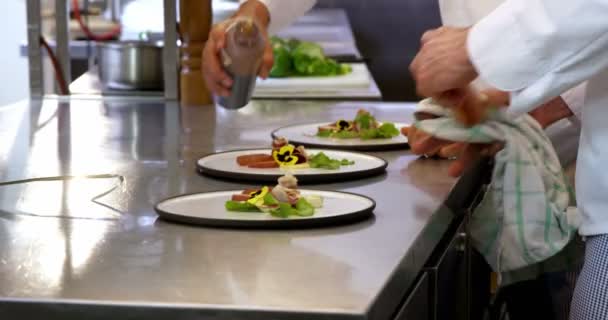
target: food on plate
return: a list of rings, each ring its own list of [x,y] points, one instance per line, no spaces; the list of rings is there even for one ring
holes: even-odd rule
[[[275,78],[295,76],[334,76],[347,74],[351,72],[352,68],[347,64],[341,64],[330,58],[326,57],[321,46],[317,43],[297,40],[298,39],[283,39],[275,36],[271,38],[274,57],[274,63],[269,76]]]
[[[347,159],[333,159],[322,152],[315,154],[309,154],[303,146],[295,146],[289,143],[287,139],[280,137],[273,140],[272,145],[272,152],[269,154],[256,153],[258,154],[249,154],[238,156],[236,160],[239,165],[251,168],[275,168],[286,167],[294,169],[309,168],[315,168],[333,170],[337,170],[342,166],[353,165],[355,162]]]
[[[271,214],[273,216],[283,218],[287,218],[291,216],[297,216],[306,217],[314,215],[316,209],[321,208],[323,204],[323,198],[316,195],[303,196],[298,188],[297,179],[291,175],[286,175],[278,178],[278,183],[275,187],[264,186],[258,189],[247,189],[240,193],[232,195],[232,198],[225,203],[225,207],[227,211],[248,212],[258,212]]]
[[[375,118],[369,111],[360,108],[354,120],[339,120],[333,123],[319,127],[317,133],[317,137],[331,138],[350,139],[359,138],[364,140],[375,139],[387,139],[395,137],[399,135],[399,131],[393,123],[388,122],[382,123],[378,122]]]

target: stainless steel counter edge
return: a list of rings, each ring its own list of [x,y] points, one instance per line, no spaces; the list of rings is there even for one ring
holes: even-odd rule
[[[147,302],[137,303],[125,303],[113,301],[106,301],[93,304],[84,300],[72,300],[8,299],[0,299],[0,319],[37,319],[43,316],[45,320],[60,320],[81,319],[85,316],[87,320],[106,319],[220,319],[241,319],[250,320],[259,319],[272,320],[276,319],[305,320],[317,319],[322,320],[364,320],[365,316],[357,314],[349,314],[339,311],[327,310],[308,312],[263,309],[239,308],[225,308],[195,304],[164,304]],[[14,314],[19,314],[19,318],[10,318]],[[180,315],[175,315],[178,310]]]

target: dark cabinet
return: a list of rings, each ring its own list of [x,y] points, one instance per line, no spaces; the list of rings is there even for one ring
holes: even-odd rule
[[[431,316],[429,307],[430,287],[429,277],[427,273],[422,273],[421,277],[416,282],[411,292],[396,316],[394,320],[431,320]]]
[[[436,320],[455,320],[459,319],[468,320],[468,294],[467,277],[468,273],[467,268],[467,259],[466,236],[464,226],[464,222],[461,222],[447,240],[443,248],[439,248],[438,252],[431,260],[426,269],[429,276],[432,291],[430,299],[431,319]]]

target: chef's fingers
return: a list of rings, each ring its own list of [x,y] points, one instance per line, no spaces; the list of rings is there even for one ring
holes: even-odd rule
[[[208,89],[215,94],[222,96],[226,96],[230,95],[230,88],[232,84],[232,79],[226,74],[221,65],[220,59],[218,54],[214,47],[215,45],[214,40],[209,40],[203,50],[203,56],[202,69],[204,78]]]
[[[410,128],[411,127],[402,127],[400,131],[402,135],[406,136],[407,138]]]
[[[481,156],[486,157],[494,157],[498,152],[504,148],[504,143],[500,142],[496,142],[489,145],[480,152]]]
[[[476,144],[466,144],[457,159],[452,162],[448,169],[448,174],[453,177],[458,177],[462,175],[462,173],[478,159],[481,157],[480,153],[484,146]]]
[[[462,89],[453,89],[444,92],[433,98],[436,102],[442,106],[449,108],[457,108],[462,102],[466,94],[466,90]]]
[[[437,36],[441,34],[446,29],[442,27],[438,28],[429,30],[424,33],[423,34],[421,38],[421,45],[423,45],[431,40],[432,38]]]
[[[451,142],[441,139],[432,136],[426,133],[419,130],[414,130],[413,126],[409,131],[408,138],[408,142],[410,145],[411,151],[415,154],[421,155],[432,156],[436,155],[442,147],[451,143]]]
[[[480,92],[485,95],[488,98],[486,102],[489,105],[495,107],[504,107],[509,105],[510,103],[510,94],[507,92],[496,89],[486,89]]]
[[[465,144],[460,154],[454,162],[450,166],[448,169],[448,174],[454,177],[458,177],[462,175],[466,169],[478,162],[481,158],[488,157],[492,157],[499,151],[503,148],[504,144],[496,142],[498,143],[486,144]]]
[[[442,158],[448,159],[457,157],[462,151],[465,147],[465,143],[452,143],[448,145],[441,148],[438,153],[438,156]]]
[[[271,43],[269,39],[266,39],[266,44],[263,55],[260,70],[259,75],[262,79],[266,79],[267,78],[274,63],[273,51]]]

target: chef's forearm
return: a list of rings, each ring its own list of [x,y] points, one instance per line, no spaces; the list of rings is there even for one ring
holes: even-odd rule
[[[530,110],[530,115],[538,121],[542,128],[546,128],[559,120],[571,117],[573,113],[566,103],[562,97],[557,97],[531,111]]]
[[[582,117],[582,109],[585,101],[587,82],[584,82],[569,90],[561,95],[564,100],[574,115],[579,121]]]
[[[468,50],[471,60],[482,79],[499,89],[512,92],[510,110],[516,113],[528,112],[563,92],[596,75],[608,67],[608,57],[604,54],[608,49],[608,0],[508,0],[471,29],[468,39]]]

